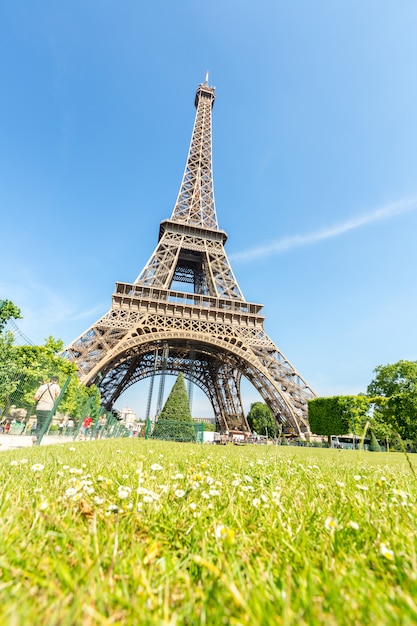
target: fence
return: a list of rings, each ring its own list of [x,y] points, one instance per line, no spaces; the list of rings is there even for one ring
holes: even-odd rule
[[[0,403],[0,426],[4,427],[9,423],[9,431],[13,434],[21,434],[29,420],[35,413],[35,402],[28,403],[24,398],[24,387],[27,382],[27,375],[22,375],[8,379],[7,384],[8,390],[6,390]]]
[[[55,434],[67,439],[91,439],[130,436],[130,432],[122,423],[118,421],[113,413],[101,407],[90,412],[95,414],[87,426],[84,421],[89,415],[93,398],[89,398],[75,416],[70,415],[59,412],[59,408],[66,393],[71,377],[67,378],[62,386],[60,393],[50,410],[44,416],[44,421],[39,425],[36,413],[36,401],[26,401],[28,387],[33,389],[33,396],[40,383],[33,376],[33,382],[28,375],[23,375],[10,381],[10,391],[4,395],[0,403],[0,434],[20,435],[24,436],[31,435],[35,444],[39,445],[45,435]]]
[[[39,445],[45,435],[57,435],[67,440],[88,440],[131,436],[132,432],[109,411],[102,407],[93,411],[91,405],[92,398],[87,401],[75,417],[58,411],[66,392],[70,381],[70,376],[63,384],[59,395],[40,428],[37,422],[36,409],[36,401],[26,401],[28,387],[33,389],[33,396],[39,384],[34,376],[23,375],[12,381],[10,387],[11,391],[0,401],[0,434],[32,436],[35,444]],[[148,419],[144,427],[136,434],[140,437],[172,441],[204,443],[204,423],[199,423],[180,421],[161,420],[154,422]],[[91,414],[96,413],[87,424],[86,419]]]

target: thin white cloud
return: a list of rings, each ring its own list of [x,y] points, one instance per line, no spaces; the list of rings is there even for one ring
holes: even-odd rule
[[[417,209],[417,198],[413,198],[400,201],[383,206],[371,212],[325,229],[303,235],[296,235],[278,240],[258,247],[230,254],[230,259],[234,261],[245,261],[279,254],[295,248],[310,245],[318,242],[336,237],[369,224],[385,219],[391,218],[403,213]]]

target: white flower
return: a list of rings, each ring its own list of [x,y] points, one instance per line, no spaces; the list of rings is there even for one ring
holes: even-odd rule
[[[185,495],[185,491],[181,489],[178,489],[174,492],[176,497],[181,498]]]
[[[67,498],[72,497],[77,493],[77,489],[76,489],[72,487],[66,490],[64,496],[65,497]]]
[[[46,500],[42,500],[39,505],[39,510],[42,511],[46,510],[48,508],[49,504]]]
[[[131,488],[127,486],[119,486],[118,489],[118,498],[120,499],[124,499],[128,498],[131,492]]]
[[[368,489],[370,488],[366,485],[362,485],[358,484],[356,485],[357,489],[364,491],[370,490]]]
[[[10,465],[12,466],[16,466],[18,465],[18,461],[16,460],[12,460],[11,462],[10,460]]]
[[[218,538],[222,538],[227,534],[227,530],[225,526],[222,524],[218,524],[216,525],[215,526],[215,537]]]
[[[400,497],[404,499],[404,500],[408,498],[408,494],[402,490],[394,489],[393,488],[393,493],[400,496]]]
[[[254,498],[252,501],[252,505],[256,508],[258,508],[261,501],[259,498]]]
[[[197,506],[197,504],[193,502],[192,501],[189,505],[189,508],[194,511],[196,510]]]
[[[394,559],[394,552],[390,549],[389,549],[385,543],[381,543],[380,546],[380,554],[390,561],[393,561]]]
[[[355,481],[359,481],[361,480],[361,476],[360,475],[356,475],[353,477]]]
[[[184,478],[184,475],[180,473],[176,473],[176,474],[172,476],[172,480],[180,480]]]
[[[28,463],[28,459],[24,458],[23,457],[20,461],[20,464],[26,464]]]
[[[349,521],[348,524],[349,527],[354,530],[359,530],[359,524],[353,521]]]
[[[231,484],[233,485],[231,486],[238,486],[240,484],[240,480],[238,479],[234,479]]]
[[[339,487],[343,488],[345,487],[345,483],[341,481],[336,481],[336,483]]]
[[[75,451],[77,449],[74,447],[69,447],[70,452],[71,451]]]
[[[338,522],[336,521],[338,520],[330,516],[328,516],[325,521],[325,526],[326,530],[330,531],[334,531],[337,527]]]
[[[219,496],[220,494],[220,492],[216,489],[210,489],[209,494],[211,496]]]
[[[154,463],[151,467],[150,469],[154,471],[159,471],[163,470],[163,467],[157,463]]]
[[[94,498],[94,502],[96,505],[100,505],[103,504],[105,500],[104,499],[104,498],[97,496]]]
[[[274,491],[271,495],[272,500],[275,504],[279,504],[280,498],[282,493]]]
[[[31,469],[36,472],[40,472],[44,469],[44,465],[38,463],[33,465],[32,465]]]

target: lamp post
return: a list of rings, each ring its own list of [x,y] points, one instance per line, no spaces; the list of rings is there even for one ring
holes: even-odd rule
[[[356,442],[355,425],[355,420],[353,412],[351,410],[351,416],[353,428],[353,449],[356,450]]]

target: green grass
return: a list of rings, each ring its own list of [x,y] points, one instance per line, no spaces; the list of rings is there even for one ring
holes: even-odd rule
[[[307,625],[417,624],[416,494],[415,462],[404,455],[273,446],[216,446],[122,439],[93,441],[4,452],[0,454],[0,626],[144,624],[166,625],[183,624]]]

